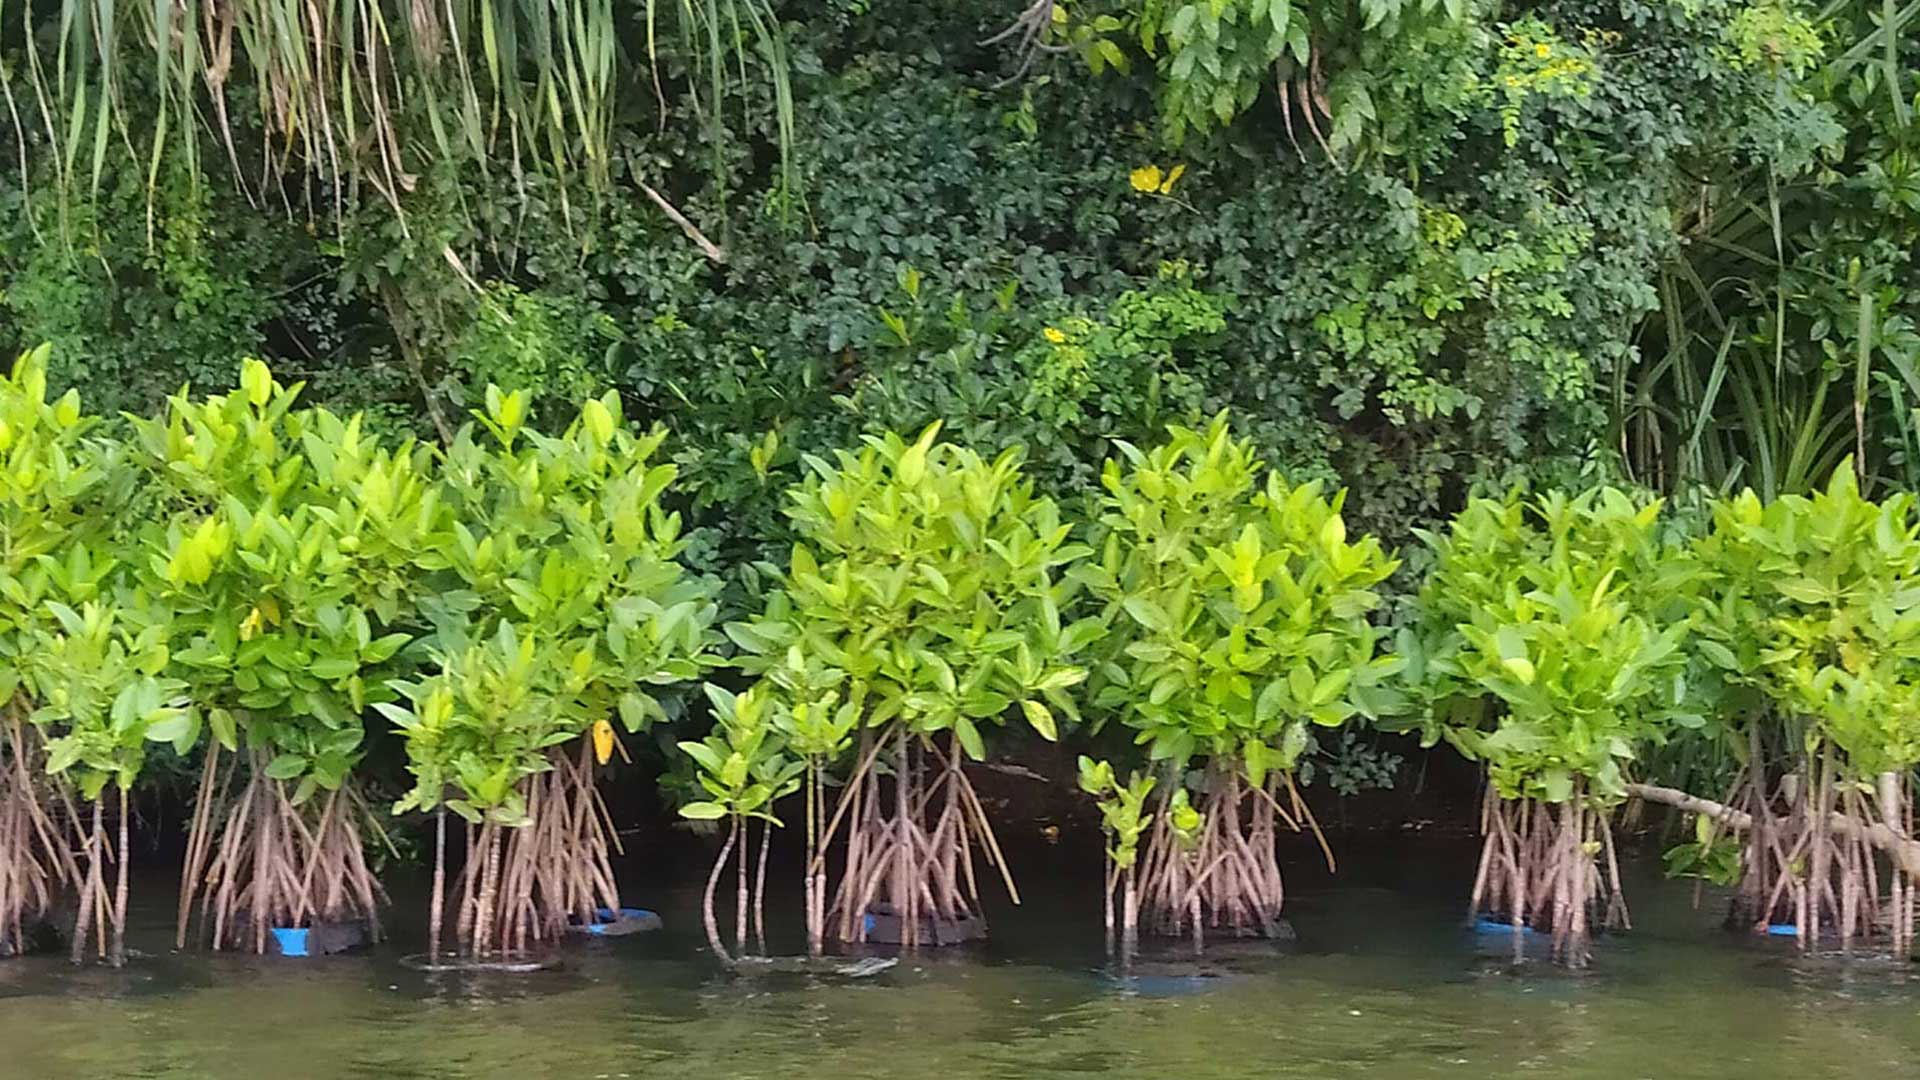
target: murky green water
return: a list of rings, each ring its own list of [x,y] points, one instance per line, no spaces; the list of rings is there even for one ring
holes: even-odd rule
[[[1471,850],[1413,853],[1399,849],[1351,856],[1338,881],[1297,881],[1290,914],[1301,939],[1295,946],[1219,948],[1202,964],[1177,955],[1144,961],[1128,981],[1103,968],[1094,896],[1083,880],[1039,867],[1027,872],[1028,903],[1017,913],[996,912],[994,940],[968,952],[911,960],[871,979],[824,981],[796,975],[724,976],[702,950],[693,883],[648,889],[632,870],[632,901],[662,910],[667,931],[570,950],[563,969],[526,976],[452,977],[420,975],[399,963],[418,931],[401,925],[399,942],[364,955],[297,961],[171,954],[166,881],[146,882],[132,944],[148,953],[124,971],[72,969],[49,957],[0,962],[0,1077],[608,1077],[1025,1078],[1093,1075],[1179,1078],[1349,1077],[1736,1078],[1747,1080],[1920,1076],[1920,973],[1884,960],[1799,959],[1787,944],[1745,942],[1716,930],[1717,904],[1693,911],[1688,888],[1641,875],[1632,884],[1636,932],[1603,942],[1594,970],[1580,975],[1505,963],[1505,941],[1475,940],[1457,918]]]

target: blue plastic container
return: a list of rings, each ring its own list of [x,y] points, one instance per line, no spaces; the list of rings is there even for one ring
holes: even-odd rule
[[[275,938],[280,955],[286,957],[309,957],[308,944],[309,930],[305,928],[272,928],[271,932]]]
[[[1477,919],[1474,928],[1476,932],[1484,934],[1512,934],[1515,928],[1512,924],[1485,917]],[[1523,935],[1535,935],[1539,933],[1532,928],[1522,925],[1519,929]]]
[[[1767,935],[1774,936],[1797,937],[1799,933],[1797,926],[1790,924],[1770,924],[1767,928]]]

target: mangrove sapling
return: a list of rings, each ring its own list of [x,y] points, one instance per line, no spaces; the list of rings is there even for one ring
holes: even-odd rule
[[[1096,619],[1062,624],[1075,589],[1057,571],[1081,556],[1052,501],[1035,497],[1013,449],[989,462],[964,447],[936,443],[937,423],[910,444],[896,435],[867,437],[860,453],[841,451],[834,463],[808,457],[809,478],[791,491],[789,512],[802,539],[760,618],[727,630],[747,654],[741,665],[754,674],[785,663],[792,648],[807,662],[844,672],[853,713],[859,729],[839,796],[817,841],[808,876],[827,873],[831,853],[844,835],[840,868],[821,924],[827,937],[858,943],[897,924],[899,943],[909,947],[954,940],[979,924],[976,853],[996,871],[1015,903],[1019,894],[964,763],[984,759],[986,730],[1016,708],[1044,739],[1057,739],[1055,712],[1077,717],[1069,690],[1085,678],[1084,670],[1064,662],[1102,633]]]
[[[713,707],[716,730],[702,742],[682,742],[679,748],[699,766],[698,781],[709,798],[682,805],[679,814],[693,820],[727,820],[726,838],[708,877],[703,895],[703,923],[714,954],[734,964],[748,955],[748,915],[750,904],[761,955],[766,952],[762,907],[765,882],[765,860],[772,829],[782,825],[769,809],[777,800],[800,789],[809,762],[788,756],[784,737],[771,714],[771,683],[763,682],[736,696],[710,683],[705,688]],[[715,892],[731,856],[737,856],[734,945],[730,951],[720,933],[715,908]],[[749,878],[748,853],[752,823],[757,820],[762,827],[761,857],[757,871]]]
[[[1715,503],[1712,530],[1697,543],[1698,557],[1713,575],[1701,595],[1702,652],[1728,681],[1758,693],[1760,706],[1728,734],[1745,753],[1741,778],[1724,804],[1746,815],[1738,917],[1744,924],[1793,926],[1803,948],[1815,948],[1830,934],[1845,948],[1861,937],[1883,932],[1899,956],[1911,951],[1915,913],[1914,883],[1897,859],[1883,882],[1879,858],[1912,836],[1912,775],[1920,755],[1920,603],[1911,583],[1920,575],[1920,526],[1912,496],[1901,492],[1876,503],[1861,496],[1850,460],[1838,466],[1825,490],[1763,504],[1752,491]],[[1891,835],[1894,844],[1875,843],[1875,828]]]
[[[379,704],[404,735],[415,785],[394,812],[449,810],[466,822],[465,861],[455,885],[454,938],[467,961],[522,956],[550,947],[572,925],[590,925],[600,909],[622,910],[610,860],[621,847],[597,788],[597,773],[620,747],[613,722],[636,734],[667,713],[646,688],[691,679],[707,664],[714,608],[703,585],[686,579],[678,563],[680,520],[659,503],[676,470],[650,461],[666,437],[662,429],[637,437],[623,423],[617,393],[586,402],[561,436],[528,430],[526,396],[490,388],[476,423],[488,433],[483,443],[468,424],[448,448],[439,494],[449,519],[427,539],[422,563],[445,571],[444,587],[420,605],[433,624],[440,671],[424,679],[395,683],[411,705]],[[436,842],[436,879],[445,879],[446,846]],[[440,911],[447,899],[438,893],[429,902]]]
[[[559,713],[547,689],[554,668],[566,669],[577,652],[521,634],[512,623],[502,622],[491,639],[439,660],[440,671],[423,680],[396,684],[411,703],[379,705],[404,736],[416,787],[395,807],[396,814],[420,807],[436,813],[435,893],[430,899],[430,956],[440,957],[444,940],[442,921],[452,885],[453,937],[459,954],[470,961],[524,956],[552,946],[573,925],[591,924],[597,911],[622,909],[611,863],[620,843],[598,791],[596,770],[614,751],[610,728],[584,740],[572,719]],[[444,810],[465,822],[464,864],[452,883],[448,881]]]
[[[84,960],[91,930],[96,956],[116,966],[124,964],[127,903],[128,794],[144,766],[147,742],[169,742],[179,751],[193,744],[197,719],[187,706],[184,683],[161,677],[167,661],[167,627],[154,611],[134,611],[129,595],[109,603],[88,601],[77,611],[58,601],[49,601],[59,629],[42,632],[28,671],[41,703],[31,718],[45,740],[48,773],[70,779],[83,807],[67,821],[69,840],[83,865],[76,874],[78,914],[71,946],[74,963]],[[108,884],[106,866],[114,865],[114,880]],[[110,832],[105,821],[111,812],[116,826]]]
[[[1140,838],[1153,824],[1157,816],[1147,809],[1147,801],[1157,781],[1150,775],[1132,774],[1124,787],[1118,782],[1109,763],[1082,756],[1078,759],[1078,781],[1082,791],[1094,798],[1102,814],[1105,866],[1103,896],[1104,925],[1108,952],[1119,956],[1123,965],[1129,963],[1137,946],[1139,901],[1136,875]],[[1117,937],[1116,932],[1116,893],[1118,897]]]
[[[428,452],[409,443],[390,450],[363,432],[359,416],[343,420],[322,409],[294,409],[300,387],[278,385],[264,365],[252,360],[242,366],[240,391],[196,401],[177,394],[162,419],[133,421],[153,500],[170,522],[149,529],[145,588],[172,611],[172,672],[185,681],[210,733],[190,824],[176,939],[184,947],[197,901],[205,938],[215,947],[267,951],[271,929],[357,922],[377,939],[382,892],[365,859],[363,832],[382,833],[352,775],[365,741],[362,714],[368,705],[389,697],[410,633],[391,629],[412,621],[421,572],[415,561],[439,515],[425,474]]]
[[[1398,567],[1371,537],[1349,544],[1340,511],[1343,495],[1325,498],[1316,483],[1290,487],[1276,472],[1264,474],[1250,443],[1234,440],[1224,414],[1203,432],[1172,427],[1168,443],[1148,453],[1119,443],[1126,460],[1106,462],[1102,554],[1074,571],[1106,605],[1112,626],[1095,702],[1119,713],[1163,771],[1158,812],[1146,840],[1138,876],[1146,924],[1153,933],[1202,939],[1209,932],[1272,937],[1280,933],[1285,892],[1276,849],[1279,826],[1319,833],[1290,773],[1312,742],[1311,728],[1343,725],[1356,715],[1378,716],[1396,705],[1389,683],[1402,662],[1378,651],[1383,634],[1369,619],[1381,601],[1374,589]],[[1183,837],[1174,820],[1175,800],[1195,800],[1195,833]]]
[[[1620,882],[1610,817],[1626,796],[1627,769],[1646,745],[1704,724],[1687,678],[1688,591],[1698,576],[1693,563],[1661,534],[1659,501],[1639,502],[1621,492],[1603,487],[1572,498],[1551,494],[1535,502],[1475,500],[1456,518],[1448,536],[1426,535],[1437,561],[1419,596],[1419,630],[1404,635],[1415,681],[1428,696],[1426,739],[1444,739],[1487,768],[1488,785],[1481,816],[1483,844],[1471,894],[1471,914],[1511,924],[1517,960],[1525,927],[1551,934],[1554,956],[1575,967],[1587,963],[1594,926],[1624,930],[1631,925]]]
[[[773,685],[772,724],[785,741],[786,751],[801,762],[804,829],[803,898],[809,957],[822,956],[826,933],[827,881],[820,837],[827,822],[826,790],[829,767],[848,752],[862,713],[860,700],[839,701],[845,673],[809,660],[798,647],[788,647],[783,662],[766,670],[765,680]],[[764,867],[765,838],[772,834],[763,831],[762,863]],[[759,910],[760,893],[756,893],[756,918]]]
[[[49,775],[45,730],[29,720],[40,701],[33,669],[46,635],[57,627],[48,600],[78,604],[95,597],[113,564],[91,549],[110,526],[121,474],[111,445],[88,436],[96,420],[82,415],[76,392],[49,403],[46,396],[46,346],[22,355],[0,382],[0,449],[7,463],[0,471],[0,644],[0,957],[21,953],[35,924],[46,918],[60,896],[85,884],[70,832],[80,828],[69,774]]]

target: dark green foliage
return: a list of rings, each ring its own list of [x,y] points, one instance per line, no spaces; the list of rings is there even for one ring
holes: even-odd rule
[[[298,358],[325,338],[339,314],[312,286],[326,274],[312,239],[273,215],[261,216],[228,188],[194,188],[178,177],[160,187],[150,235],[146,193],[138,175],[115,172],[94,203],[78,203],[67,222],[73,243],[60,240],[61,218],[48,192],[35,191],[30,199],[11,183],[0,198],[7,345],[54,342],[49,375],[57,386],[78,386],[89,403],[110,417],[123,410],[148,411],[186,380],[212,387],[229,385],[242,357],[271,351]]]
[[[560,400],[616,388],[635,419],[665,422],[691,507],[689,559],[714,573],[782,552],[789,540],[775,494],[799,476],[795,446],[847,445],[858,433],[946,422],[949,435],[984,449],[1023,442],[1035,482],[1070,506],[1087,499],[1112,438],[1156,442],[1164,426],[1232,408],[1266,459],[1295,478],[1346,485],[1353,524],[1397,544],[1474,493],[1608,470],[1622,444],[1606,405],[1637,367],[1636,325],[1660,304],[1659,273],[1704,177],[1731,175],[1790,149],[1803,161],[1837,129],[1770,60],[1746,60],[1742,43],[1768,42],[1747,4],[1572,0],[1497,14],[1466,4],[1395,29],[1390,53],[1348,26],[1325,60],[1365,74],[1337,94],[1331,152],[1257,94],[1227,126],[1192,125],[1170,150],[1151,63],[1094,77],[1067,54],[1005,82],[1015,59],[980,42],[1014,14],[999,3],[969,2],[911,16],[815,0],[786,9],[797,103],[792,188],[784,188],[779,111],[756,98],[727,113],[720,143],[687,95],[673,92],[664,125],[648,89],[615,116],[605,195],[591,199],[549,177],[443,161],[416,178],[399,217],[377,200],[312,230],[305,206],[251,207],[211,172],[207,187],[162,183],[148,249],[143,170],[109,164],[97,211],[78,199],[67,249],[43,193],[38,240],[16,213],[4,268],[12,337],[56,341],[56,371],[108,406],[146,408],[182,381],[219,382],[245,352],[310,378],[314,397],[423,436],[451,429],[489,380]],[[723,255],[712,259],[646,193],[650,187]],[[1363,84],[1371,121],[1339,115]]]

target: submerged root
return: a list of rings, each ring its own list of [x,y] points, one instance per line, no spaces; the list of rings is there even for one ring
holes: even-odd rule
[[[730,965],[737,964],[752,955],[765,956],[764,903],[766,861],[774,825],[762,820],[757,865],[750,875],[748,865],[753,831],[751,818],[736,815],[730,818],[727,836],[710,871],[703,896],[703,922],[710,946],[715,955]],[[720,931],[716,901],[717,889],[730,864],[735,868],[735,897],[733,944],[730,949]],[[748,931],[750,910],[752,917],[751,940]]]
[[[211,947],[267,952],[271,929],[364,921],[372,938],[379,938],[378,908],[385,895],[366,862],[361,829],[374,818],[351,778],[337,789],[295,805],[284,782],[266,776],[266,754],[255,749],[223,770],[220,748],[209,746],[189,837],[176,934],[176,946],[186,947],[196,899],[204,938]],[[236,796],[228,794],[237,773],[246,772],[246,782]]]
[[[1770,926],[1793,926],[1802,949],[1813,949],[1835,939],[1843,950],[1866,938],[1884,937],[1898,956],[1911,953],[1914,927],[1914,882],[1896,866],[1883,868],[1881,854],[1872,841],[1872,826],[1879,825],[1902,841],[1911,836],[1911,778],[1884,774],[1871,794],[1843,778],[1830,748],[1805,768],[1787,773],[1772,786],[1763,777],[1746,776],[1729,804],[1745,810],[1741,881],[1728,922],[1764,933]]]
[[[109,796],[104,792],[91,802],[85,819],[77,815],[70,824],[72,840],[86,867],[78,879],[78,911],[69,955],[74,965],[85,962],[90,936],[96,958],[117,967],[124,964],[127,893],[126,869],[128,849],[128,797],[123,789],[118,794],[118,835],[117,848],[106,827],[104,802]],[[110,891],[105,869],[109,862],[116,866],[116,883]]]
[[[1757,725],[1749,730],[1747,758],[1724,802],[1714,802],[1675,789],[1643,784],[1628,785],[1632,795],[1708,819],[1710,841],[1723,829],[1740,833],[1741,879],[1729,909],[1728,927],[1762,933],[1789,926],[1804,950],[1835,940],[1845,950],[1861,939],[1883,938],[1897,956],[1911,955],[1915,929],[1916,882],[1920,882],[1920,844],[1914,843],[1912,777],[1890,771],[1865,784],[1832,745],[1807,749],[1793,744],[1770,755]]]

